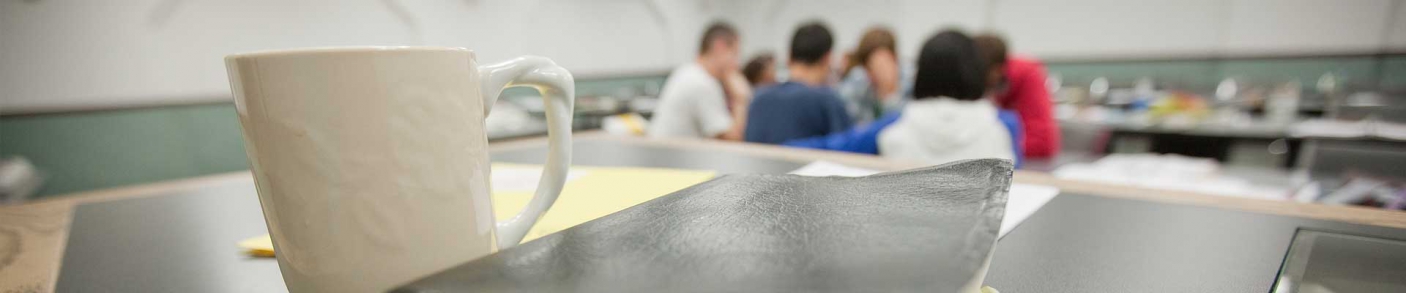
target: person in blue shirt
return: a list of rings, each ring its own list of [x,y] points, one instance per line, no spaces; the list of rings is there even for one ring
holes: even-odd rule
[[[792,38],[788,65],[789,81],[759,90],[749,108],[744,136],[747,142],[779,144],[788,140],[829,134],[847,129],[853,124],[844,104],[835,91],[826,85],[830,75],[831,53],[833,38],[828,28],[816,21],[799,27]]]

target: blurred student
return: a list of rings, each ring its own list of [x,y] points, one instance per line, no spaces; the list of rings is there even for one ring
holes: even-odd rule
[[[983,99],[987,86],[987,65],[978,52],[972,39],[959,32],[945,31],[929,39],[923,46],[920,54],[913,92],[915,100],[905,106],[899,119],[878,135],[879,152],[883,157],[937,164],[966,159],[989,158],[1015,159],[1012,147],[1011,133],[999,118],[997,109],[990,101]]]
[[[971,39],[959,32],[945,31],[931,38],[924,44],[919,60],[913,91],[915,99],[900,112],[886,115],[872,122],[847,131],[828,135],[787,141],[787,146],[876,154],[886,157],[932,164],[939,164],[963,159],[998,158],[1013,160],[1019,165],[1018,148],[1014,142],[1020,138],[1021,126],[1013,113],[1000,113],[990,101],[982,98],[986,87],[986,70],[984,61],[977,53]]]
[[[1053,108],[1046,82],[1045,69],[1039,61],[1029,57],[1018,56],[1010,57],[1006,43],[1001,37],[991,34],[983,34],[974,38],[979,50],[990,65],[989,82],[995,90],[994,101],[1000,108],[1013,111],[1018,115],[1024,129],[1021,148],[1024,156],[1032,158],[1050,158],[1056,156],[1060,149],[1060,131],[1052,115]]]
[[[902,78],[904,70],[900,66],[896,51],[896,40],[893,33],[885,28],[877,27],[870,29],[863,34],[856,49],[847,56],[839,88],[839,92],[846,105],[848,113],[858,123],[868,122],[889,112],[900,110],[907,97],[907,91]]]
[[[774,56],[770,53],[762,53],[753,58],[743,67],[742,72],[745,77],[752,88],[757,89],[777,83],[775,71],[775,61]]]
[[[833,89],[825,85],[830,76],[831,51],[833,44],[833,38],[828,28],[818,23],[808,23],[797,29],[791,41],[788,65],[789,80],[760,90],[752,101],[747,119],[749,123],[745,132],[746,141],[762,143],[779,144],[787,140],[822,135],[844,130],[852,125],[843,103]]]
[[[741,140],[746,124],[746,113],[752,92],[738,70],[739,35],[733,27],[724,23],[714,23],[707,28],[700,43],[698,56],[694,61],[683,65],[673,71],[664,85],[648,133],[652,137],[681,137],[714,138],[730,140]]]

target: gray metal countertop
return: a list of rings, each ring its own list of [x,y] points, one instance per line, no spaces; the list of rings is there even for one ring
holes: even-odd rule
[[[1063,193],[1000,241],[986,283],[1004,292],[1268,292],[1294,232],[1301,227],[1406,240],[1406,230],[1240,212],[1236,211]],[[258,292],[285,290],[274,259],[244,257],[234,245],[238,240],[266,233],[252,183],[234,183],[158,197],[83,205],[77,208],[57,287],[59,292]],[[580,139],[575,145],[575,165],[634,166],[717,170],[724,173],[752,172],[784,173],[804,165],[798,162],[753,157],[722,152],[690,151]],[[541,163],[543,147],[492,153],[495,162]]]

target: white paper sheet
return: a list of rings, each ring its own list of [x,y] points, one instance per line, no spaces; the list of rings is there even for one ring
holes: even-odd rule
[[[1111,154],[1090,163],[1074,163],[1062,165],[1051,173],[1056,177],[1062,179],[1094,182],[1115,185],[1135,186],[1154,189],[1184,191],[1206,194],[1272,200],[1287,200],[1293,191],[1286,187],[1269,185],[1256,184],[1247,179],[1235,176],[1227,175],[1220,164],[1211,159],[1187,157],[1173,154]],[[1185,184],[1193,181],[1197,184]]]
[[[1002,223],[999,232],[999,237],[1003,237],[1036,212],[1044,205],[1054,198],[1060,191],[1056,188],[1051,186],[1013,183],[1008,191],[1008,201]],[[791,172],[791,174],[806,176],[839,176],[854,177],[872,175],[880,172],[873,170],[854,167],[826,161],[815,161]]]
[[[815,161],[791,172],[790,174],[815,177],[834,176],[859,177],[879,173],[878,171],[869,169],[854,167],[826,161]]]
[[[1003,237],[1021,223],[1031,216],[1051,200],[1059,193],[1059,189],[1051,186],[1029,184],[1013,183],[1009,190],[1008,197],[1008,201],[1002,223],[999,233],[999,237]]]

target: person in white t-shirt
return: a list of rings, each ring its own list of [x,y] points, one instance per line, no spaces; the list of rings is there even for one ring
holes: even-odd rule
[[[649,137],[680,137],[713,138],[729,140],[742,140],[746,122],[747,107],[751,98],[751,89],[738,70],[738,60],[740,39],[737,32],[732,26],[722,23],[715,23],[707,28],[702,38],[697,59],[683,65],[672,72],[663,86],[648,132]]]

